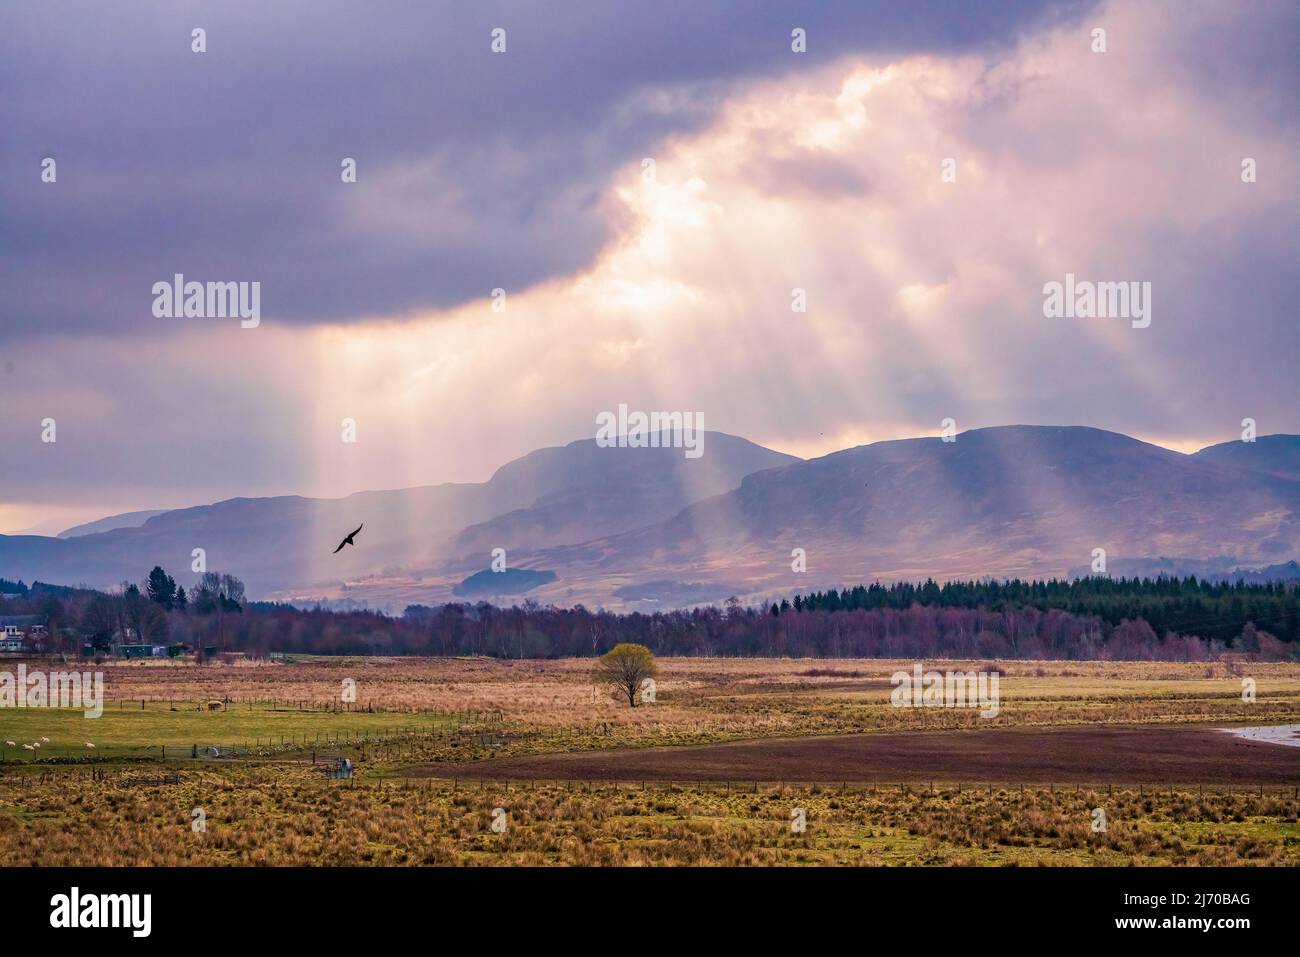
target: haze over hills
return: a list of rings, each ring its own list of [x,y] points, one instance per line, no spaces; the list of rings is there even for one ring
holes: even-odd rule
[[[1229,442],[1188,456],[1111,432],[1083,427],[1008,426],[965,431],[952,442],[929,438],[879,442],[804,461],[722,433],[707,433],[703,457],[688,460],[680,448],[599,448],[592,439],[537,451],[501,467],[488,482],[360,493],[341,499],[275,498],[237,499],[155,515],[141,525],[66,539],[0,535],[0,576],[106,586],[162,565],[188,583],[192,548],[206,548],[207,568],[240,575],[255,597],[347,599],[390,608],[452,600],[460,582],[488,566],[493,548],[506,548],[509,567],[535,571],[527,595],[541,601],[647,607],[762,596],[877,579],[1060,575],[1090,564],[1094,548],[1104,548],[1113,573],[1149,560],[1269,566],[1300,557],[1300,479],[1289,472],[1300,437],[1266,436],[1245,452]],[[364,521],[356,546],[331,555],[340,536]],[[807,571],[792,571],[794,549],[803,549]]]
[[[634,524],[665,519],[690,503],[736,486],[746,474],[799,460],[723,433],[707,432],[700,458],[687,458],[679,447],[600,449],[593,438],[533,452],[498,469],[487,482],[362,492],[337,500],[295,496],[231,499],[213,504],[163,512],[139,524],[65,539],[36,536],[0,536],[0,575],[12,570],[16,577],[108,587],[127,578],[135,580],[156,563],[168,568],[185,584],[198,577],[190,572],[193,548],[204,548],[207,569],[233,572],[246,581],[251,596],[307,592],[327,595],[351,578],[406,575],[420,581],[424,573],[455,560],[465,569],[486,567],[491,547],[514,548],[514,541],[551,545],[581,542],[618,532]],[[343,534],[365,522],[357,547],[331,554]]]
[[[1232,441],[1213,445],[1194,453],[1194,457],[1219,464],[1233,466],[1263,472],[1285,478],[1300,479],[1300,436],[1279,434],[1258,437],[1254,442]]]
[[[110,531],[117,528],[138,527],[150,518],[168,511],[168,509],[150,509],[129,512],[105,517],[94,521],[73,526],[58,533],[57,537],[61,539],[73,538],[96,533]]]
[[[601,448],[593,441],[574,442],[564,447],[540,450],[502,467],[490,480],[522,501],[536,494],[531,504],[462,529],[449,543],[449,557],[461,559],[469,567],[481,567],[485,556],[493,547],[528,548],[581,543],[668,518],[694,502],[735,488],[745,476],[758,471],[796,463],[799,459],[723,433],[708,433],[702,457],[688,460],[681,450],[668,448]],[[546,489],[538,495],[531,489]]]
[[[806,588],[813,584],[909,578],[1065,574],[1072,565],[1089,564],[1094,547],[1115,559],[1165,555],[1203,557],[1230,554],[1261,564],[1279,563],[1300,553],[1300,482],[1205,461],[1117,434],[1084,427],[1009,426],[964,432],[952,443],[926,438],[874,443],[747,477],[736,490],[692,506],[667,521],[572,549],[554,550],[536,558],[548,568],[564,562],[570,582],[589,574],[708,580],[719,572],[743,595]],[[791,571],[793,549],[806,552],[807,572]]]

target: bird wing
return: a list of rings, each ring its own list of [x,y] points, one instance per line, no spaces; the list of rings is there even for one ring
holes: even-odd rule
[[[364,526],[364,523],[355,530],[346,536],[336,549],[333,554],[337,554],[345,545],[350,544],[355,545],[354,536],[360,532]]]

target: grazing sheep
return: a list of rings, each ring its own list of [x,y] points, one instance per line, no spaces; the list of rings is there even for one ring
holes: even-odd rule
[[[48,737],[42,736],[40,740],[45,743],[49,743],[50,739]]]
[[[24,743],[22,746],[22,748],[29,751],[34,750],[32,745]]]
[[[93,743],[89,742],[85,742],[85,747],[92,749],[96,747]]]
[[[42,746],[40,742],[34,742],[33,741],[32,746],[34,749],[38,749]]]
[[[16,742],[11,740],[6,740],[5,744],[10,747],[17,747]]]

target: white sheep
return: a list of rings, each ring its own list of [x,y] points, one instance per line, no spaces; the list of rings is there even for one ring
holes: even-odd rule
[[[45,743],[49,743],[50,739],[48,737],[42,736],[40,740]]]
[[[41,748],[41,743],[39,742],[33,742],[32,744],[32,748],[37,749]]]
[[[5,744],[10,747],[17,747],[16,742],[11,740],[6,740]]]
[[[92,749],[96,747],[93,743],[89,742],[85,742],[85,747]]]
[[[34,750],[32,745],[24,743],[22,746],[22,748],[29,751]]]

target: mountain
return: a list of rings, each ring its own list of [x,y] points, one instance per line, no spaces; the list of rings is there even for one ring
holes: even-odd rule
[[[1184,455],[1111,432],[1082,427],[1009,426],[965,431],[949,444],[935,437],[881,442],[746,476],[737,489],[692,505],[666,521],[571,548],[545,550],[525,558],[556,570],[573,590],[596,590],[589,582],[604,581],[622,589],[635,582],[683,579],[699,582],[726,579],[744,596],[879,579],[1064,574],[1072,566],[1091,564],[1093,549],[1103,548],[1109,560],[1165,555],[1201,558],[1229,554],[1253,565],[1275,563],[1300,555],[1300,481]],[[792,571],[793,549],[804,549],[807,572]]]
[[[1210,446],[1195,453],[1193,457],[1208,462],[1266,473],[1278,477],[1300,480],[1300,435],[1277,434],[1257,437],[1254,442],[1233,441]]]
[[[454,596],[465,598],[491,598],[522,593],[553,581],[556,577],[553,572],[506,568],[498,572],[488,569],[481,570],[468,577],[452,589]]]
[[[316,594],[338,590],[351,580],[404,578],[412,592],[423,595],[423,575],[457,560],[461,567],[483,568],[493,547],[514,548],[515,539],[539,547],[569,544],[613,534],[635,524],[667,518],[695,500],[735,487],[745,474],[799,460],[732,436],[712,432],[704,434],[706,455],[692,460],[675,448],[601,448],[591,439],[533,452],[500,468],[487,482],[362,492],[335,500],[291,496],[232,499],[209,505],[165,511],[134,527],[120,527],[67,539],[36,536],[0,536],[0,576],[105,586],[140,578],[158,563],[187,585],[198,577],[192,570],[193,550],[202,548],[208,570],[229,571],[244,579],[252,596]],[[332,554],[341,537],[364,522],[357,546]]]
[[[481,566],[492,547],[529,548],[581,543],[667,519],[690,504],[735,488],[745,476],[758,471],[802,461],[723,433],[706,433],[705,454],[689,459],[679,450],[659,448],[603,448],[589,440],[571,443],[565,447],[540,450],[500,468],[490,482],[518,500],[533,499],[530,505],[466,527],[449,542],[450,555],[464,558],[468,566]]]
[[[242,576],[252,596],[300,601],[363,602],[378,609],[456,600],[457,590],[476,593],[495,549],[504,549],[513,578],[487,580],[501,594],[519,578],[535,601],[654,609],[738,597],[751,601],[802,590],[876,580],[1062,575],[1091,565],[1094,549],[1104,549],[1110,574],[1138,568],[1267,569],[1300,557],[1300,480],[1288,473],[1290,436],[1269,436],[1243,451],[1236,442],[1185,455],[1112,432],[1083,427],[1007,426],[962,432],[951,442],[929,437],[874,443],[803,461],[721,433],[707,433],[702,457],[688,460],[679,448],[600,448],[591,439],[533,452],[500,468],[487,482],[359,493],[341,499],[245,498],[157,514],[140,525],[65,539],[0,535],[0,577],[100,585],[139,578],[158,563],[189,585],[192,549],[205,548],[208,568]],[[364,521],[356,546],[331,554],[339,539]],[[803,550],[806,571],[792,570],[797,548]]]
[[[167,509],[153,509],[128,512],[103,518],[66,529],[58,533],[57,537],[61,539],[71,538],[108,531],[119,528],[138,527],[150,518],[164,513]]]
[[[1161,556],[1152,558],[1120,559],[1108,563],[1108,574],[1118,577],[1141,578],[1171,577],[1182,578],[1193,576],[1202,581],[1241,581],[1253,584],[1271,582],[1300,581],[1300,563],[1295,560],[1263,566],[1239,561],[1234,556],[1218,556],[1206,559],[1174,558]],[[1069,578],[1081,578],[1091,574],[1090,566],[1085,564],[1069,569]]]

